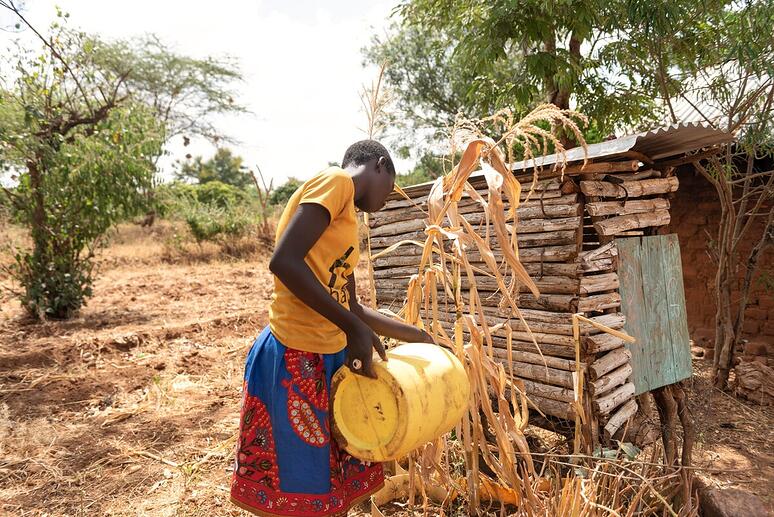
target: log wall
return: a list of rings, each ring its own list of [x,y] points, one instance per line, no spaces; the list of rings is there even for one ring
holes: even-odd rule
[[[517,212],[517,230],[520,259],[538,286],[542,296],[536,298],[529,293],[520,293],[516,299],[540,349],[535,347],[524,325],[499,307],[501,296],[494,281],[482,275],[476,281],[489,325],[509,321],[513,329],[510,363],[506,349],[506,335],[504,329],[493,334],[493,358],[522,380],[531,403],[545,414],[562,419],[573,419],[573,373],[576,368],[571,314],[579,312],[616,330],[624,328],[625,316],[619,312],[621,301],[618,288],[616,237],[649,234],[670,223],[668,194],[678,189],[677,179],[634,159],[589,163],[585,168],[571,166],[564,178],[554,177],[539,182],[530,192],[531,174],[517,175],[524,188]],[[587,325],[582,327],[582,358],[580,368],[585,371],[588,407],[593,416],[590,430],[594,439],[609,438],[624,425],[637,409],[633,393],[631,355],[620,340]],[[410,201],[394,195],[382,210],[370,217],[371,256],[404,239],[424,241],[425,215],[429,184],[406,188]],[[402,307],[410,276],[417,273],[421,250],[415,246],[404,246],[372,261],[378,307],[396,310]],[[486,236],[487,222],[477,203],[463,197],[458,210],[480,235]],[[455,318],[453,305],[441,303],[440,321],[450,332]],[[482,178],[473,178],[470,183],[486,198],[486,186]],[[467,255],[472,264],[485,269],[484,263],[475,251]],[[496,239],[490,241],[495,255],[499,258]],[[439,287],[439,299],[443,300],[443,289]]]

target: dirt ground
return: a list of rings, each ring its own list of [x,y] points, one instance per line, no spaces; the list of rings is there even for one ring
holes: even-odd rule
[[[204,250],[193,260],[170,260],[158,229],[151,232],[126,226],[102,255],[93,297],[77,318],[66,322],[34,323],[26,319],[17,301],[6,297],[0,304],[0,515],[157,515],[248,515],[228,502],[232,447],[236,438],[243,360],[252,340],[266,323],[272,283],[265,250],[243,259],[213,259],[215,252]],[[708,363],[697,361],[690,391],[690,405],[697,423],[696,471],[717,486],[731,486],[758,494],[771,506],[774,501],[774,415],[772,409],[749,405],[710,388]],[[366,297],[365,272],[361,270],[359,292]]]

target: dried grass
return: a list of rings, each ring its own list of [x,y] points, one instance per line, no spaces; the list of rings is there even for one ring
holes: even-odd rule
[[[483,273],[496,279],[503,307],[524,325],[539,351],[539,347],[515,301],[520,290],[527,289],[537,297],[540,293],[519,260],[517,210],[523,189],[505,163],[513,161],[516,148],[525,161],[552,149],[560,155],[558,169],[565,169],[564,148],[555,133],[560,129],[573,135],[586,148],[577,121],[587,122],[583,115],[544,104],[518,122],[507,109],[480,121],[458,120],[451,136],[451,156],[455,156],[458,148],[464,148],[459,162],[450,173],[436,180],[429,192],[425,242],[400,241],[372,258],[393,252],[402,246],[420,246],[422,253],[417,273],[410,278],[404,307],[398,313],[406,322],[427,329],[439,343],[453,350],[464,363],[471,383],[469,411],[455,430],[455,440],[444,438],[426,446],[410,458],[409,474],[413,474],[408,503],[413,505],[415,489],[422,497],[427,509],[429,487],[441,484],[448,493],[464,496],[471,514],[480,510],[482,501],[518,502],[518,515],[647,515],[668,511],[674,513],[651,478],[626,465],[591,461],[575,454],[564,464],[555,459],[544,462],[542,472],[537,471],[524,432],[528,424],[527,398],[522,383],[514,378],[512,367],[505,368],[493,359],[492,333],[504,328],[507,338],[508,365],[511,365],[511,328],[508,322],[490,327],[484,315],[476,282],[477,272],[468,260],[468,253],[477,251],[487,266]],[[457,206],[464,194],[479,204],[485,217],[483,237],[458,213]],[[457,317],[450,337],[438,320],[439,303],[453,307]],[[488,188],[485,198],[468,182],[471,173],[481,168]],[[579,419],[583,419],[582,372],[577,372],[575,409]],[[483,126],[503,128],[497,140],[485,136],[479,128]],[[498,260],[489,246],[491,227],[503,260]],[[576,454],[579,449],[581,420],[576,422]],[[671,473],[658,483],[679,480]],[[463,468],[454,464],[454,458],[462,458]],[[491,478],[482,474],[482,460]],[[463,298],[463,277],[468,288]],[[540,171],[535,169],[533,189]],[[444,293],[439,300],[438,287]],[[395,189],[410,199],[399,187]]]

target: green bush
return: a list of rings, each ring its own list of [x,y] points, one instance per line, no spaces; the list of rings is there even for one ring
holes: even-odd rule
[[[26,310],[34,317],[67,318],[73,315],[92,294],[94,250],[102,244],[109,229],[119,222],[136,215],[146,208],[145,190],[151,187],[154,169],[151,157],[160,153],[162,130],[153,117],[141,105],[114,109],[90,130],[74,130],[71,140],[26,138],[27,147],[13,157],[20,161],[27,155],[37,157],[19,174],[19,184],[12,197],[15,210],[14,219],[30,230],[32,248],[16,252],[12,273],[23,289],[20,299]]]
[[[302,185],[301,181],[293,177],[291,177],[282,185],[276,188],[272,193],[269,200],[270,204],[277,206],[284,206],[297,189]]]
[[[204,184],[189,184],[178,182],[162,185],[156,189],[156,197],[157,211],[164,217],[175,220],[179,220],[184,223],[194,241],[200,246],[207,241],[220,246],[222,251],[230,255],[239,255],[245,252],[244,238],[255,232],[261,217],[258,197],[254,191],[247,191],[216,181],[212,181]],[[175,248],[181,251],[184,247],[179,242]]]
[[[188,227],[197,243],[208,241],[222,244],[224,238],[236,238],[243,237],[253,226],[254,222],[248,211],[241,207],[232,207],[227,209],[205,204],[197,204],[190,207],[185,216],[185,220]]]
[[[245,191],[218,181],[214,181],[203,184],[189,184],[181,182],[174,182],[160,186],[155,190],[156,210],[162,217],[185,218],[192,204],[206,205],[227,210],[235,206],[251,204],[255,201],[252,196]]]

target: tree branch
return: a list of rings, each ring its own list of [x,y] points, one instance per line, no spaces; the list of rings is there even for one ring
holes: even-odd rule
[[[16,208],[19,209],[23,208],[24,204],[23,200],[22,200],[21,196],[2,185],[0,185],[0,189],[6,194],[11,203],[13,203]]]
[[[774,175],[774,169],[766,171],[747,175],[745,177],[737,180],[732,180],[728,182],[731,185],[735,185],[743,183],[747,180],[747,176],[751,179],[755,179],[761,177],[766,177]]]
[[[761,238],[753,248],[747,260],[747,266],[742,286],[739,293],[739,307],[735,324],[735,335],[740,336],[743,327],[746,306],[753,277],[757,271],[758,267],[758,262],[761,255],[769,246],[774,245],[774,227],[774,207],[768,212],[768,218],[763,231]]]
[[[18,7],[14,4],[13,0],[0,0],[0,7],[3,7],[15,13],[19,18],[44,44],[51,52],[54,57],[58,60],[71,76],[77,87],[83,96],[84,102],[90,110],[93,110],[89,98],[80,82],[64,58],[48,40],[39,32],[35,28],[21,13]]]
[[[741,238],[749,229],[752,225],[753,221],[753,217],[749,217],[739,233],[737,238],[734,243],[735,247],[741,239]],[[756,203],[749,213],[754,214],[758,213],[762,206],[765,201],[766,196],[764,196],[762,192],[756,201]],[[771,191],[774,186],[774,175],[769,177],[766,186],[766,191]],[[774,207],[770,209],[774,212]]]

